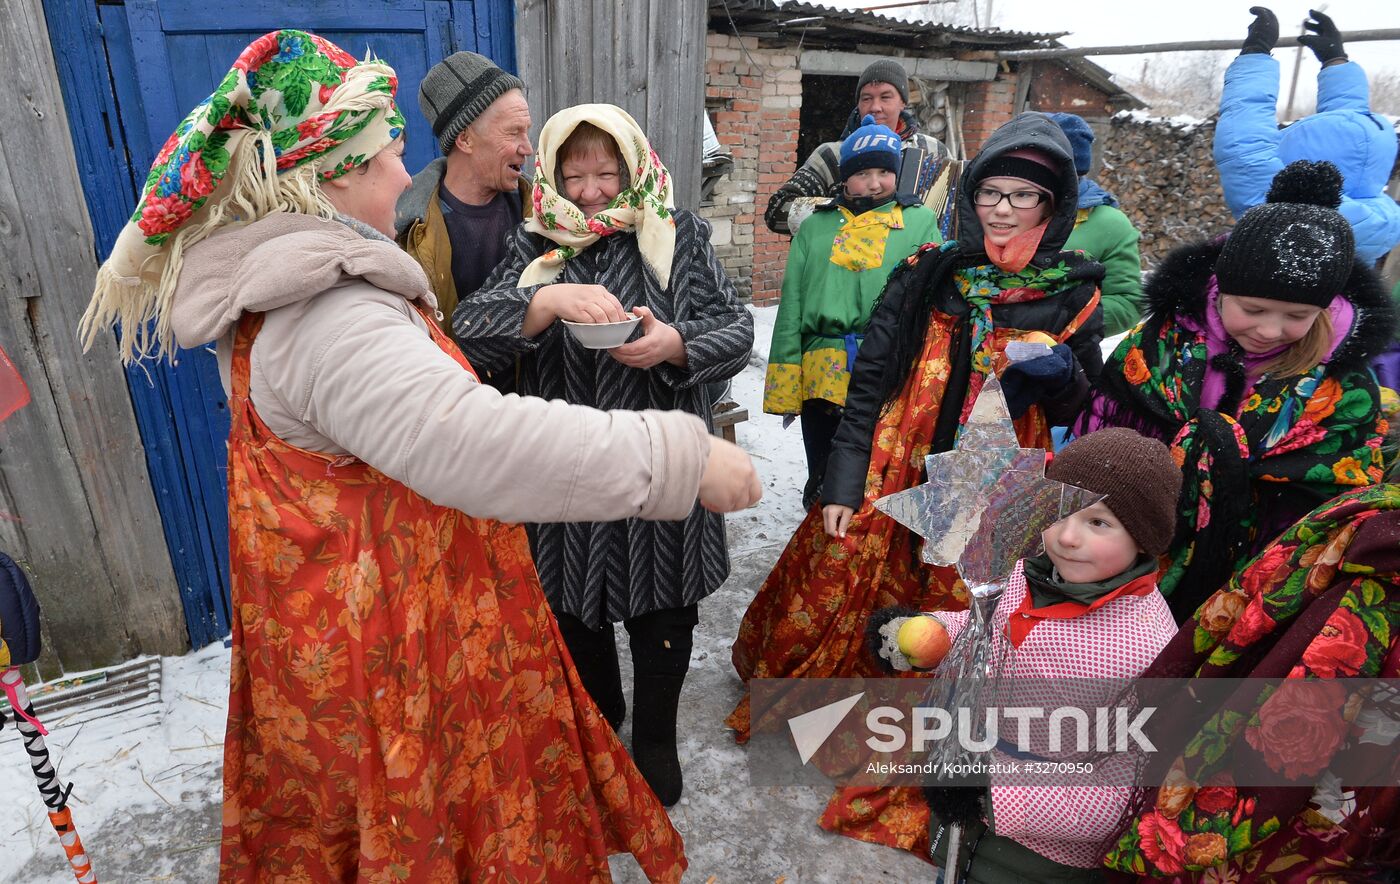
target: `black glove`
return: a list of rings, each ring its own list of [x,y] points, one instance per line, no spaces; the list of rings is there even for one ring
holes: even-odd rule
[[[1304,22],[1305,29],[1314,32],[1299,37],[1299,43],[1310,48],[1320,62],[1324,65],[1333,60],[1347,58],[1343,46],[1342,36],[1329,16],[1315,10],[1310,10],[1309,19]]]
[[[1250,7],[1250,13],[1256,16],[1249,27],[1246,38],[1242,45],[1240,54],[1269,54],[1279,39],[1279,25],[1277,17],[1270,9],[1260,6]]]
[[[1073,378],[1073,355],[1067,344],[1057,344],[1052,347],[1049,354],[1029,360],[1011,364],[1001,374],[1001,382],[1011,418],[1019,418],[1033,405],[1045,398],[1062,392]]]

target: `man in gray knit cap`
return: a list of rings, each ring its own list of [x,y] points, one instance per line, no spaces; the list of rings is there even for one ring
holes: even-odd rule
[[[398,200],[396,226],[399,243],[422,265],[432,285],[449,334],[450,318],[459,299],[477,290],[505,255],[507,238],[529,209],[529,181],[523,176],[524,164],[532,152],[529,136],[531,119],[522,81],[475,52],[457,52],[431,68],[419,87],[419,104],[444,154],[413,177],[412,187]]]
[[[940,192],[934,185],[942,184],[941,192],[946,198],[948,174],[952,172],[946,147],[932,136],[919,132],[917,118],[908,108],[908,75],[899,63],[891,59],[880,59],[867,66],[858,81],[857,102],[839,139],[819,145],[792,177],[772,195],[764,214],[764,222],[773,232],[787,234],[796,233],[789,226],[789,213],[794,203],[802,198],[828,198],[838,195],[840,188],[839,161],[842,141],[859,126],[865,115],[874,115],[876,123],[894,130],[902,138],[904,150],[917,146],[924,151],[923,162],[908,175],[902,173],[897,185],[901,191],[915,195],[941,215],[943,206],[931,204],[929,197]]]

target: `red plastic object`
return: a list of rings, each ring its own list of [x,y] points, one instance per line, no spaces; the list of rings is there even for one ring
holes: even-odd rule
[[[17,410],[30,402],[30,393],[19,373],[2,348],[0,348],[0,421],[5,420]]]

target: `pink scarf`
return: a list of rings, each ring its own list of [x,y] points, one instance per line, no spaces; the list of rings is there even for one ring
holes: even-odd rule
[[[1000,269],[1009,273],[1018,273],[1026,267],[1034,256],[1048,227],[1049,218],[1038,226],[1015,236],[1003,246],[993,245],[984,232],[984,248],[991,262]]]

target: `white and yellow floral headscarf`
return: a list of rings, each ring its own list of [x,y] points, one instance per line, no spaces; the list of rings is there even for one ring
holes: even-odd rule
[[[527,231],[541,235],[558,244],[528,265],[520,277],[520,286],[550,283],[562,272],[564,262],[603,237],[622,231],[635,232],[644,262],[654,272],[662,288],[668,287],[675,246],[675,233],[671,179],[637,122],[624,110],[609,104],[585,104],[563,110],[548,119],[540,134],[532,193],[533,215],[525,222]],[[590,218],[554,188],[559,149],[581,122],[600,128],[617,142],[631,183],[606,208]]]

